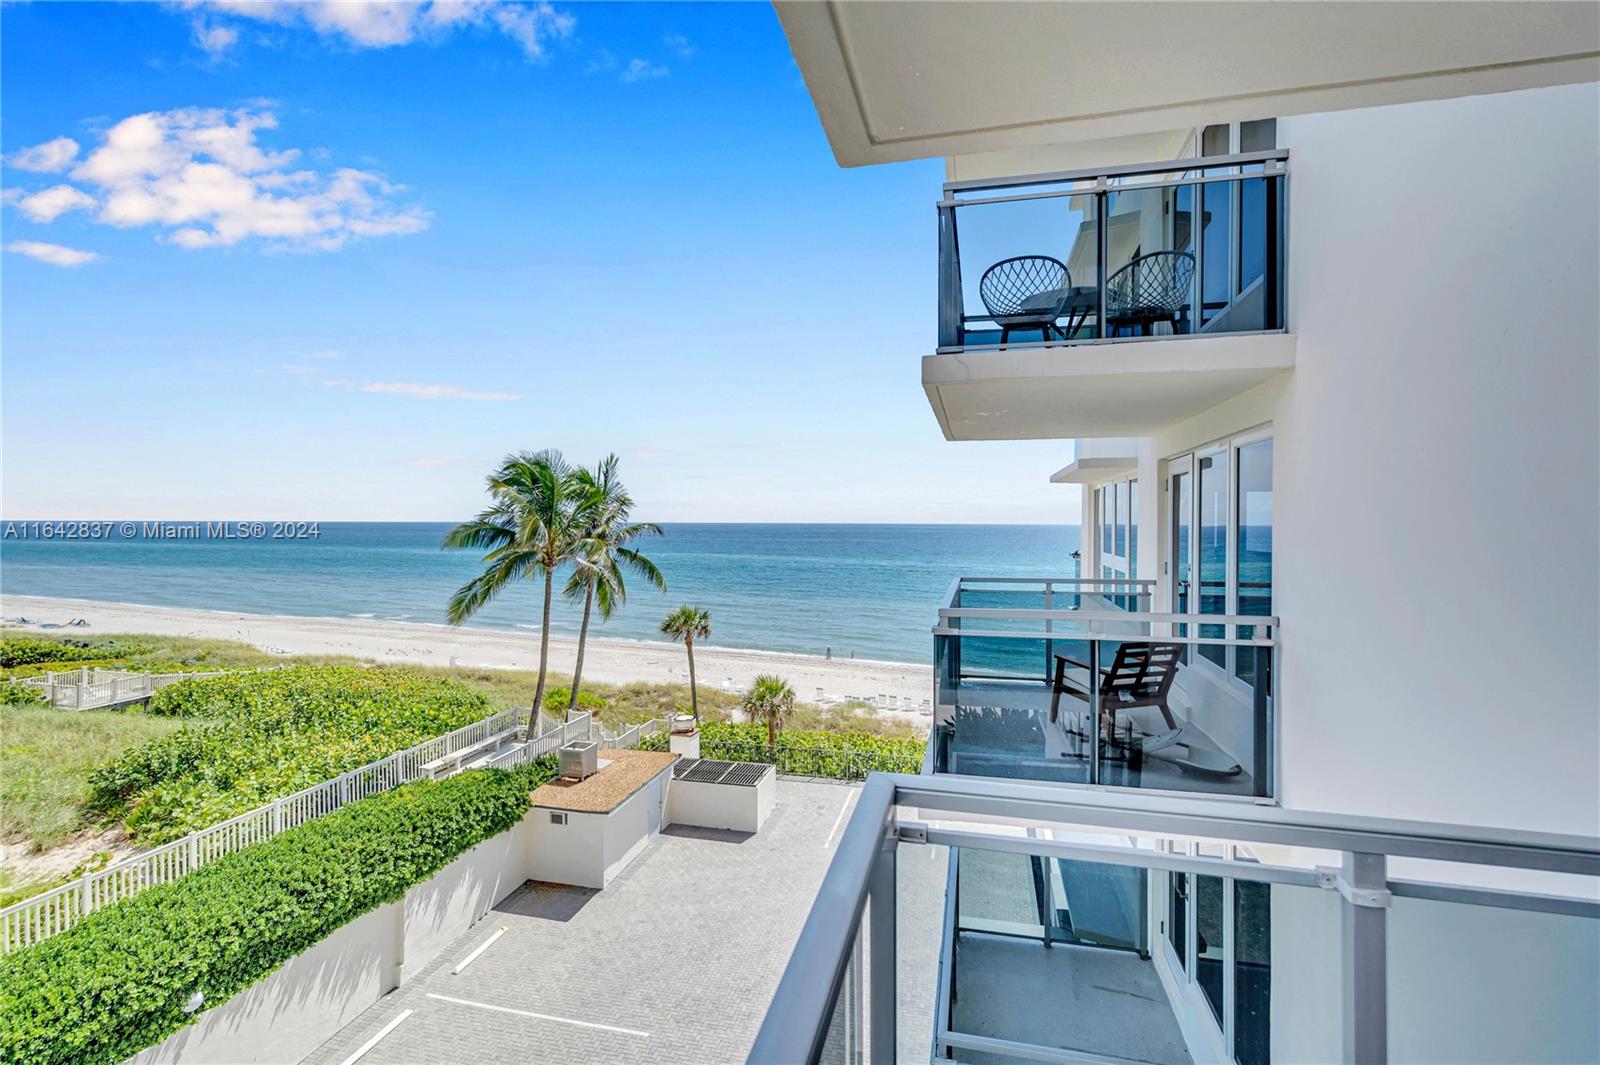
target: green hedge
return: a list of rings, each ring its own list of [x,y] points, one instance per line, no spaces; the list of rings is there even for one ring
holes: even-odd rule
[[[487,697],[457,681],[401,669],[341,667],[292,667],[183,681],[154,693],[149,708],[151,714],[180,716],[192,723],[188,728],[130,749],[91,775],[90,807],[105,813],[123,816],[128,829],[141,844],[157,844],[218,822],[490,715]]]
[[[11,706],[21,706],[46,705],[46,696],[40,689],[10,678],[0,678],[0,704]]]
[[[477,769],[439,782],[419,782],[358,802],[95,913],[63,933],[0,959],[0,1062],[34,1065],[114,1063],[158,1042],[191,1021],[181,1007],[197,989],[204,992],[207,1010],[249,987],[356,917],[400,897],[472,846],[513,826],[528,809],[529,792],[556,772],[553,758],[511,771]]]
[[[89,661],[118,660],[134,655],[148,653],[148,645],[110,640],[48,640],[25,637],[8,636],[0,640],[0,669],[42,663],[75,663]]]
[[[700,748],[702,758],[738,761],[774,763],[781,773],[859,780],[870,772],[920,773],[926,744],[921,739],[886,737],[863,731],[781,730],[776,748],[768,746],[766,725],[755,723],[702,722]],[[650,736],[642,747],[666,749],[666,735]]]

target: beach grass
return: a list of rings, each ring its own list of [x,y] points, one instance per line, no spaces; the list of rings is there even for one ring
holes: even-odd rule
[[[0,838],[9,843],[26,843],[38,851],[56,846],[92,824],[87,808],[90,772],[109,763],[125,749],[180,729],[183,723],[134,711],[109,710],[75,711],[29,706],[7,706],[0,710]]]

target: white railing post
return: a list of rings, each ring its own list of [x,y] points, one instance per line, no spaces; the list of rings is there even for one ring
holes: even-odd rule
[[[284,800],[280,799],[273,802],[271,808],[271,817],[272,831],[273,835],[280,834],[283,830],[283,814]]]
[[[187,840],[187,870],[192,871],[199,867],[199,842],[197,833],[191,833]]]

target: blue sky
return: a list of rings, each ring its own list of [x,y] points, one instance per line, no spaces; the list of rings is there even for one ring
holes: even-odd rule
[[[665,521],[1076,521],[1074,493],[1044,479],[1072,456],[1066,443],[947,444],[920,389],[918,360],[934,343],[934,211],[943,165],[935,160],[844,171],[836,165],[771,7],[749,5],[259,5],[39,4],[3,7],[4,208],[0,210],[4,517],[458,519],[480,506],[482,477],[507,450],[558,447],[583,462],[616,450],[643,516]]]

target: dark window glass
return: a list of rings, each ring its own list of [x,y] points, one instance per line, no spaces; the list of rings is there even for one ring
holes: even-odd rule
[[[1271,886],[1260,882],[1235,881],[1234,954],[1234,1001],[1235,1057],[1242,1065],[1265,1065],[1270,1059],[1271,932],[1270,908]]]
[[[1267,151],[1276,148],[1276,118],[1271,118],[1240,123],[1240,152],[1250,152]]]
[[[1224,982],[1223,962],[1224,952],[1223,923],[1223,882],[1221,878],[1210,876],[1196,876],[1196,979],[1213,1011],[1220,1027],[1222,1022]]]
[[[1169,918],[1167,924],[1168,939],[1181,969],[1187,969],[1186,942],[1188,875],[1183,873],[1172,873],[1170,877],[1169,896]]]

